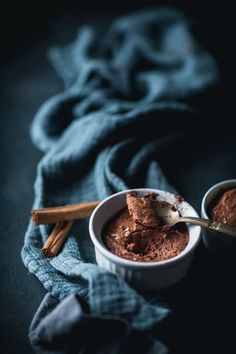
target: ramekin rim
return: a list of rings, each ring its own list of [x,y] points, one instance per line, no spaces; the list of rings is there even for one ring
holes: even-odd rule
[[[146,191],[158,193],[159,192],[163,192],[175,196],[175,194],[167,191],[158,189],[150,188],[134,188],[130,189],[115,193],[104,199],[94,210],[90,217],[89,224],[89,231],[91,239],[95,247],[107,258],[112,262],[118,264],[126,266],[132,268],[144,268],[163,267],[172,266],[182,260],[186,257],[191,254],[194,249],[196,248],[200,241],[201,237],[201,226],[194,226],[198,229],[196,238],[190,248],[186,250],[187,247],[181,252],[176,256],[162,261],[149,262],[145,262],[135,261],[123,258],[116,255],[110,251],[103,245],[98,241],[97,237],[94,232],[93,227],[93,221],[94,217],[99,209],[111,199],[117,197],[118,195],[126,193],[132,191]],[[190,207],[196,216],[199,216],[197,212],[194,207],[185,200],[183,201]]]
[[[148,188],[133,188],[135,189],[130,189],[118,192],[109,196],[102,201],[94,210],[90,217],[89,224],[89,231],[91,239],[94,245],[103,255],[105,257],[111,262],[125,266],[129,268],[140,268],[144,269],[156,267],[160,268],[163,267],[172,266],[182,260],[186,257],[190,255],[200,242],[201,236],[201,229],[200,225],[195,227],[198,228],[196,239],[190,248],[186,250],[187,247],[175,257],[170,258],[166,260],[151,262],[144,262],[129,260],[118,256],[114,254],[98,241],[97,237],[93,229],[93,223],[94,217],[99,209],[103,207],[109,200],[114,198],[118,195],[126,193],[130,191],[149,191],[157,193],[162,192],[172,195],[176,194],[163,190]],[[193,206],[186,201],[184,201],[187,205],[187,206],[191,208],[194,213],[198,216],[197,212]]]

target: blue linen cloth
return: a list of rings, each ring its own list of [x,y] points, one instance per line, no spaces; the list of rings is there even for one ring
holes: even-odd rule
[[[36,353],[45,354],[76,354],[80,353],[87,354],[122,354],[127,353],[146,354],[166,354],[166,347],[157,340],[154,337],[150,331],[138,331],[133,328],[124,320],[114,317],[95,314],[91,314],[87,305],[78,294],[72,294],[68,296],[61,302],[50,294],[47,294],[35,315],[30,327],[29,337]]]
[[[129,188],[146,187],[176,191],[168,182],[159,165],[159,159],[165,155],[165,149],[171,146],[176,149],[179,137],[184,130],[184,126],[194,119],[191,107],[182,101],[216,82],[218,78],[218,70],[213,58],[195,41],[189,29],[190,23],[181,12],[170,8],[156,8],[123,17],[115,21],[104,36],[98,35],[93,27],[84,27],[79,31],[77,39],[65,48],[54,48],[50,50],[50,57],[54,66],[65,85],[65,90],[46,101],[38,111],[31,126],[31,136],[35,145],[46,153],[38,165],[35,187],[35,198],[33,208],[39,208],[102,199],[113,193]],[[151,303],[128,286],[120,276],[108,272],[95,265],[94,249],[89,237],[87,221],[79,221],[74,226],[60,254],[52,259],[45,259],[41,253],[41,248],[52,227],[45,225],[36,226],[30,223],[25,238],[25,243],[22,252],[22,259],[29,271],[35,274],[52,296],[62,301],[67,295],[75,293],[89,303],[91,314],[121,319],[138,331],[148,330],[167,315],[168,310],[160,305]]]

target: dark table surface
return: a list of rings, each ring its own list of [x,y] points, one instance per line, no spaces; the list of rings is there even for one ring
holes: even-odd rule
[[[76,33],[78,25],[85,23],[95,24],[101,28],[106,26],[118,12],[104,14],[90,11],[81,15],[69,14],[53,18],[48,23],[44,23],[34,35],[28,35],[24,41],[20,41],[15,49],[5,59],[1,67],[1,108],[0,155],[1,159],[0,182],[0,243],[1,247],[0,268],[1,289],[0,294],[0,340],[2,353],[28,354],[33,352],[28,341],[27,334],[30,322],[45,293],[45,291],[37,279],[29,273],[22,263],[20,254],[33,200],[33,186],[37,164],[42,155],[32,144],[29,135],[29,126],[38,107],[45,99],[62,90],[62,84],[49,63],[45,54],[48,47],[56,43],[62,44],[72,40]],[[200,245],[189,274],[179,284],[161,293],[161,297],[172,308],[172,314],[168,320],[158,327],[157,335],[175,353],[235,353],[234,329],[230,325],[235,319],[234,259],[212,254]],[[218,143],[201,149],[201,139],[199,135],[199,148],[181,164],[178,170],[173,171],[167,166],[163,166],[180,193],[199,210],[203,194],[211,185],[225,179],[236,178],[236,150],[220,142],[234,135],[231,129],[221,130],[213,129],[211,123],[206,126],[210,139],[214,134]],[[212,112],[206,95],[202,111]],[[211,103],[218,98],[212,94]]]

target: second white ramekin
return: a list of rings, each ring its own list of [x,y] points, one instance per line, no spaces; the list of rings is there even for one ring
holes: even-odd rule
[[[236,247],[236,238],[216,231],[208,229],[203,229],[203,241],[205,246],[210,250],[217,253],[235,253]],[[205,194],[202,200],[201,211],[201,217],[208,219],[209,217],[210,211],[212,204],[217,197],[224,191],[228,189],[236,187],[236,179],[229,179],[231,180],[226,180],[218,183],[212,186]]]

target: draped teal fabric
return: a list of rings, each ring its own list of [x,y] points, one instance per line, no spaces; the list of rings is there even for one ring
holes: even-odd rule
[[[113,193],[129,188],[142,187],[156,188],[174,191],[161,169],[158,158],[165,156],[165,150],[171,143],[174,148],[178,148],[178,138],[184,126],[190,124],[195,118],[191,109],[186,102],[187,98],[213,84],[218,78],[217,66],[212,58],[194,39],[189,29],[189,23],[182,13],[176,10],[167,8],[156,9],[141,12],[116,20],[104,35],[98,34],[93,27],[80,28],[77,39],[65,48],[54,48],[50,50],[50,58],[59,75],[63,79],[65,86],[64,91],[47,100],[38,111],[31,126],[31,134],[34,144],[45,153],[38,166],[35,184],[35,195],[34,208],[39,208],[102,199]],[[77,293],[89,303],[91,313],[121,318],[137,330],[145,330],[150,328],[167,314],[168,310],[157,304],[152,304],[128,286],[120,276],[108,272],[95,265],[94,249],[89,237],[87,220],[75,223],[61,253],[55,258],[47,259],[42,256],[41,248],[51,229],[49,226],[35,226],[30,222],[25,238],[25,243],[22,252],[22,259],[28,270],[36,275],[48,292],[60,299],[72,293]]]

